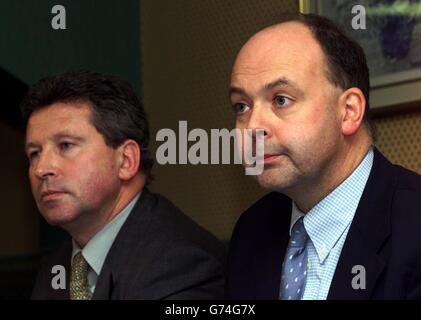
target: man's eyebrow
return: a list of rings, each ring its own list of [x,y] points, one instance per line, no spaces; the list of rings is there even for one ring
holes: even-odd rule
[[[71,131],[61,131],[63,132],[59,132],[53,135],[53,140],[58,140],[64,138],[69,138],[81,141],[84,140],[80,135],[75,132]]]
[[[28,149],[32,148],[36,149],[34,148],[38,148],[41,146],[37,143],[33,142],[28,142],[30,143],[26,143],[24,147],[24,151],[27,152],[28,150]]]
[[[265,85],[263,88],[264,91],[270,91],[279,86],[288,87],[289,87],[296,91],[300,94],[304,93],[303,92],[298,86],[297,84],[290,80],[284,77],[282,77],[280,78],[275,80]]]
[[[297,93],[302,95],[303,93],[304,92],[300,89],[296,83],[284,77],[282,77],[264,85],[260,90],[261,91],[270,91],[277,87],[281,86],[284,87],[289,87],[296,91],[297,91]],[[236,94],[247,96],[247,94],[245,90],[239,87],[233,86],[232,85],[229,91],[229,97],[231,97],[231,95]]]
[[[231,86],[229,92],[228,96],[230,99],[233,94],[247,95],[244,89],[240,88],[241,87]]]
[[[55,140],[59,140],[64,138],[68,138],[79,141],[83,141],[86,140],[76,133],[69,131],[61,131],[63,132],[59,132],[53,135],[52,139]],[[34,142],[29,142],[25,144],[24,150],[26,151],[31,148],[39,148],[42,146],[38,143]]]

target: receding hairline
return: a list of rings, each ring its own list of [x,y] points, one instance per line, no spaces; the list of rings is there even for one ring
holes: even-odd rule
[[[297,17],[296,21],[295,19],[284,21],[279,22],[265,27],[260,30],[254,34],[251,38],[256,35],[260,33],[269,32],[269,31],[278,29],[286,25],[300,25],[306,29],[312,34],[312,32],[310,28],[304,21],[300,20]]]
[[[292,20],[282,21],[265,27],[253,34],[243,45],[238,52],[235,58],[234,63],[234,67],[238,60],[238,59],[245,50],[256,42],[261,41],[269,36],[274,36],[272,35],[277,34],[285,36],[285,32],[281,29],[286,27],[284,26],[294,26],[299,28],[313,40],[316,47],[318,47],[321,53],[323,61],[328,69],[328,62],[326,54],[320,42],[317,38],[310,26],[309,26],[303,21],[298,18]],[[295,38],[296,34],[294,31],[293,38]]]
[[[336,86],[336,84],[331,81],[330,74],[331,72],[329,64],[328,57],[322,46],[320,42],[317,38],[310,26],[309,26],[303,21],[295,17],[290,20],[282,21],[265,27],[258,31],[249,38],[246,42],[241,48],[235,58],[232,71],[234,71],[236,65],[242,53],[250,47],[256,41],[261,41],[269,35],[273,34],[274,32],[282,35],[286,34],[281,30],[287,26],[294,26],[299,28],[313,40],[313,44],[319,49],[321,60],[323,64],[324,73],[327,80],[331,83]],[[295,38],[296,34],[293,35]],[[303,46],[306,44],[304,42]]]
[[[302,30],[307,30],[307,33],[320,45],[313,33],[311,29],[308,25],[306,25],[304,21],[296,20],[291,20],[289,21],[283,21],[263,28],[252,35],[241,48],[240,51],[249,44],[249,43],[259,39],[259,38],[264,37],[273,32],[280,32],[279,28],[280,29],[290,25],[300,26],[303,27]]]

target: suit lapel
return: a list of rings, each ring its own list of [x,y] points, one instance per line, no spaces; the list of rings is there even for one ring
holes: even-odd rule
[[[129,257],[134,243],[138,245],[145,238],[146,228],[150,220],[149,212],[154,204],[154,199],[148,189],[144,187],[140,197],[118,233],[108,253],[100,274],[98,278],[94,294],[92,300],[106,300],[120,298],[116,292],[117,288],[116,282],[119,277],[125,273],[126,269],[126,261]]]
[[[281,236],[277,240],[272,246],[267,246],[260,252],[256,262],[256,299],[261,300],[271,300],[279,298],[279,293],[282,270],[282,265],[288,242],[289,238],[288,232],[282,232]]]
[[[114,286],[112,272],[110,271],[108,267],[105,271],[103,267],[103,270],[98,278],[97,284],[93,295],[92,300],[111,300],[112,297],[113,287]]]
[[[66,288],[62,290],[63,289],[57,290],[53,290],[55,291],[55,295],[54,299],[63,300],[69,300],[70,298],[70,289],[69,291],[70,285],[70,278],[71,268],[70,263],[71,262],[65,264],[66,275],[67,274],[68,275],[66,278]]]
[[[279,299],[279,292],[282,269],[282,265],[289,239],[289,232],[292,204],[291,200],[285,196],[278,194],[274,194],[273,199],[264,210],[268,216],[265,222],[264,232],[259,234],[259,251],[256,255],[256,260],[254,261],[256,294],[256,299],[262,300],[275,299]]]
[[[373,294],[376,287],[377,281],[383,270],[386,264],[379,254],[380,250],[390,234],[390,218],[392,201],[397,177],[392,165],[376,150],[374,150],[374,160],[372,170],[363,193],[348,234],[338,262],[328,295],[328,299],[369,299]],[[364,274],[361,270],[352,272],[354,266],[362,266],[365,270],[365,277],[366,289],[353,288],[353,280],[356,276],[364,278]]]
[[[46,278],[44,278],[42,282],[46,291],[46,299],[55,300],[69,300],[70,298],[69,290],[70,280],[70,271],[71,273],[70,263],[72,250],[72,246],[71,241],[66,241],[60,249],[52,260],[51,259],[52,263],[48,267],[46,271]],[[66,272],[66,278],[65,276],[66,285],[65,289],[53,289],[52,285],[51,285],[54,274],[52,274],[52,269],[55,265],[60,265],[64,267]]]

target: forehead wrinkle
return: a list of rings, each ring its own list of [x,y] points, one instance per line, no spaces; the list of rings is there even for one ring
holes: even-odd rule
[[[91,125],[90,120],[90,109],[85,107],[83,104],[73,103],[63,103],[59,102],[45,107],[35,111],[30,117],[28,121],[28,125],[26,131],[26,141],[39,143],[39,139],[57,140],[60,135],[67,135],[76,138],[81,135],[78,132],[83,129],[87,128]]]

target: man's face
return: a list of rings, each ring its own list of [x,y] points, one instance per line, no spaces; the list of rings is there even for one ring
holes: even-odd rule
[[[305,26],[297,22],[288,22],[266,30],[257,34],[242,48],[233,67],[230,94],[231,103],[236,113],[236,126],[240,129],[265,129],[264,143],[265,151],[264,170],[262,174],[257,176],[259,183],[265,188],[282,192],[305,185],[314,187],[323,175],[328,174],[327,170],[342,141],[340,115],[336,106],[341,91],[329,82],[326,76],[327,67],[322,49]]]
[[[27,126],[26,143],[26,152],[30,161],[29,174],[32,192],[40,212],[50,224],[64,226],[88,218],[94,218],[108,210],[117,196],[119,188],[118,169],[116,150],[107,146],[103,137],[90,122],[91,111],[89,105],[83,102],[74,102],[70,103],[56,103],[38,110],[31,115]]]

